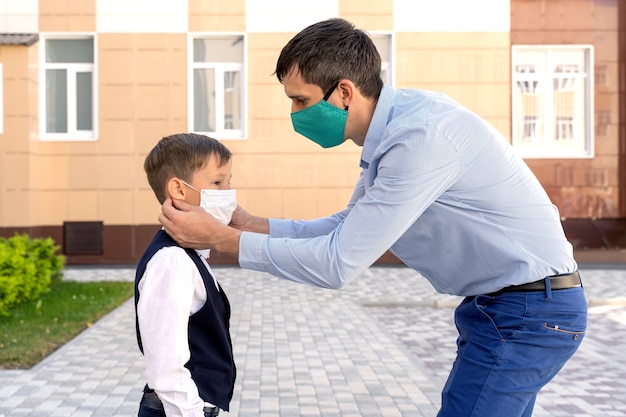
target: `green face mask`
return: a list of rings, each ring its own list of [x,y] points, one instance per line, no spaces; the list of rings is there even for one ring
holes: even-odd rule
[[[340,145],[344,140],[344,132],[348,113],[347,109],[340,109],[326,101],[339,84],[337,82],[326,94],[322,100],[314,105],[302,110],[291,113],[292,123],[295,131],[301,134],[324,148],[329,148]]]

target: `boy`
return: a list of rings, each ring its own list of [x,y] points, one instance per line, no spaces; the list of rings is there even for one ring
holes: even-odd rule
[[[138,413],[138,417],[165,416],[217,416],[220,409],[228,411],[232,395],[236,372],[229,329],[230,308],[228,299],[215,278],[207,261],[209,250],[182,249],[164,230],[159,230],[138,263],[135,281],[136,330],[139,347],[144,356],[147,381]],[[202,135],[187,133],[162,138],[145,159],[144,168],[151,186],[160,204],[168,198],[180,200],[202,207],[227,225],[236,206],[235,191],[230,189],[231,169],[231,152],[217,140]]]

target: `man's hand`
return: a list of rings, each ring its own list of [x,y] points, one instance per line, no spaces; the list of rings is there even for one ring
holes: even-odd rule
[[[247,211],[240,206],[238,206],[233,213],[231,221],[229,225],[230,226],[241,231],[246,231],[260,233],[269,234],[269,222],[267,218],[262,218],[250,215]]]
[[[212,249],[229,255],[238,256],[240,231],[222,224],[200,207],[192,205],[183,201],[168,199],[163,203],[162,212],[159,216],[159,221],[164,227],[166,232],[183,247],[198,249]]]

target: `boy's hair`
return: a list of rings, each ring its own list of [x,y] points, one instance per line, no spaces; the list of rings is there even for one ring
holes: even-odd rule
[[[379,97],[383,84],[381,77],[381,58],[373,42],[366,32],[355,28],[353,24],[343,19],[333,18],[309,26],[300,32],[288,42],[282,50],[278,59],[275,74],[282,84],[284,77],[288,75],[292,69],[297,68],[305,82],[320,86],[325,93],[336,83],[342,79],[349,79],[357,86],[363,96],[376,99]]]
[[[220,166],[228,162],[232,155],[229,149],[214,138],[194,133],[182,133],[163,137],[149,153],[144,162],[144,168],[149,182],[158,200],[162,204],[168,196],[166,190],[168,181],[173,177],[177,177],[189,183],[194,173],[205,166],[211,155],[216,155]]]

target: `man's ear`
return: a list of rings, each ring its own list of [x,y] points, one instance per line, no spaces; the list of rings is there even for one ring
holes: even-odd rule
[[[354,95],[357,93],[357,89],[353,82],[348,79],[342,79],[339,83],[337,89],[339,90],[341,99],[345,107],[350,106],[354,99]]]
[[[167,184],[167,190],[168,196],[173,199],[182,200],[186,200],[186,190],[183,184],[179,178],[174,177],[169,180]]]

